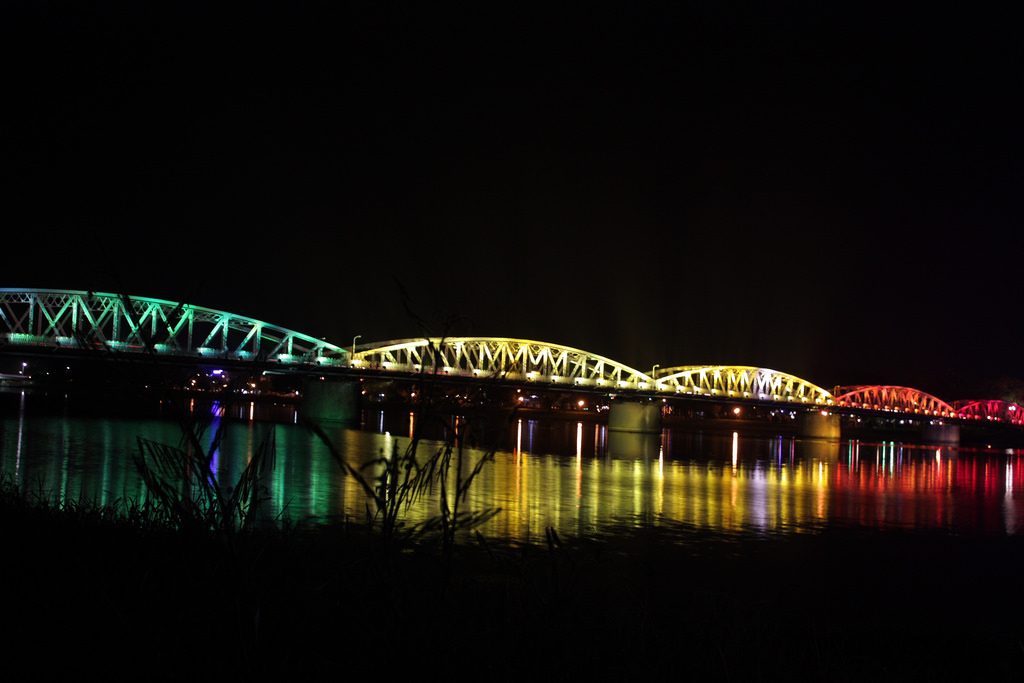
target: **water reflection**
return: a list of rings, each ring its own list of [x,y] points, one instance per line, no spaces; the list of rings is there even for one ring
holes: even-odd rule
[[[707,530],[715,534],[804,532],[835,524],[882,528],[936,528],[968,533],[1019,534],[1024,471],[1019,451],[970,452],[897,443],[803,441],[789,436],[751,436],[739,431],[721,434],[672,431],[649,435],[610,433],[604,425],[519,418],[499,429],[499,451],[470,490],[469,509],[503,508],[482,531],[489,534],[522,541],[543,540],[545,528],[553,525],[561,534],[620,534],[633,525],[650,524]],[[33,413],[31,396],[0,397],[0,472],[24,486],[51,492],[58,500],[144,500],[146,492],[131,462],[137,435],[175,445],[181,437],[175,424],[166,420],[81,417]],[[225,437],[214,458],[216,475],[221,484],[233,484],[267,431],[273,428],[278,463],[267,485],[272,509],[294,519],[364,519],[366,499],[355,479],[343,477],[322,443],[293,421],[294,411],[280,416],[281,424],[260,423],[260,406],[247,403],[236,409],[215,404],[202,407],[214,422],[225,424]],[[419,426],[413,413],[374,411],[365,421],[368,431],[334,426],[327,431],[339,450],[362,462],[406,448]],[[439,501],[426,498],[409,512],[412,522],[435,516]],[[424,440],[423,449],[434,449],[438,443]],[[211,440],[217,425],[212,423],[205,436]],[[473,460],[484,455],[482,450],[470,450]]]
[[[661,444],[661,434],[637,433],[606,430],[606,443],[605,454],[609,457],[627,459],[638,459],[648,461],[657,457]]]

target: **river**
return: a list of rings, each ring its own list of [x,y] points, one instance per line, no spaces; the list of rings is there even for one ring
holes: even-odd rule
[[[826,442],[740,431],[669,430],[645,437],[614,434],[595,422],[517,416],[489,424],[466,452],[471,464],[494,448],[493,456],[470,488],[464,511],[501,510],[479,530],[489,537],[515,542],[541,542],[549,526],[562,535],[613,539],[643,526],[657,526],[683,543],[695,538],[814,533],[828,527],[935,530],[971,535],[1014,535],[1022,532],[1024,473],[1021,450],[963,449],[906,443],[854,441]],[[87,400],[9,390],[0,394],[0,475],[54,501],[95,501],[101,504],[145,500],[148,495],[133,458],[140,437],[172,445],[181,443],[181,429],[167,404],[103,407]],[[264,482],[270,516],[302,523],[364,523],[368,501],[353,476],[344,476],[323,442],[302,424],[294,406],[248,403],[230,406],[192,401],[188,407],[209,421],[204,443],[222,423],[225,437],[213,460],[217,480],[231,487],[265,435],[273,432],[276,465]],[[408,409],[364,409],[358,426],[326,428],[338,451],[356,465],[408,447],[416,418]],[[438,513],[437,491],[416,502],[404,516],[408,524],[422,523]],[[442,446],[442,421],[454,423],[456,416],[445,416],[422,428],[427,437],[418,445],[424,455]]]

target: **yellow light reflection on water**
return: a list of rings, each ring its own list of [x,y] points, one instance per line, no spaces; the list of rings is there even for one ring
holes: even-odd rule
[[[733,432],[732,437],[732,464],[733,470],[736,470],[738,461],[738,432]]]
[[[582,432],[583,426],[582,422],[577,422],[576,445],[576,487],[575,487],[577,502],[582,496],[583,473],[582,460]],[[579,507],[579,502],[576,506]]]

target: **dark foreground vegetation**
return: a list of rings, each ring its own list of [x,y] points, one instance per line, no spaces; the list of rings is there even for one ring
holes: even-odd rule
[[[546,547],[508,547],[467,536],[447,553],[430,539],[384,543],[360,526],[222,533],[168,529],[139,508],[114,511],[87,505],[52,505],[7,486],[0,497],[6,659],[34,675],[70,674],[154,680],[267,678],[344,679],[350,676],[509,679],[528,674],[546,679],[671,677],[681,680],[1019,680],[1024,670],[1024,595],[1019,587],[1024,545],[1014,539],[842,531],[764,539],[712,540],[674,530],[638,529],[614,542],[550,537]]]

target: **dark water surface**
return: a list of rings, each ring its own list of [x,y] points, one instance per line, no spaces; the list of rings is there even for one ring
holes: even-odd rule
[[[595,423],[524,418],[498,424],[489,434],[500,447],[471,489],[468,509],[502,508],[481,531],[492,537],[527,542],[542,540],[549,525],[563,535],[617,537],[646,524],[678,531],[681,541],[697,531],[725,539],[747,534],[786,534],[812,532],[830,526],[940,530],[967,535],[1014,535],[1022,531],[1024,470],[1021,450],[970,450],[892,442],[827,442],[733,432],[717,433],[671,430],[647,437],[615,435]],[[133,462],[138,436],[177,445],[181,431],[164,406],[126,411],[82,410],[81,402],[14,391],[0,392],[0,473],[25,487],[62,500],[145,500],[147,494]],[[366,500],[353,478],[342,476],[323,443],[300,424],[294,406],[245,404],[229,407],[193,404],[192,408],[210,415],[213,425],[226,420],[225,439],[214,461],[219,482],[232,485],[266,432],[272,429],[277,451],[276,469],[266,484],[273,513],[315,522],[364,519]],[[346,456],[360,463],[407,446],[414,421],[408,410],[366,410],[359,428],[332,427],[328,433]],[[408,514],[411,521],[424,521],[437,513],[437,497],[423,500]],[[439,442],[426,441],[422,448],[436,448]]]

